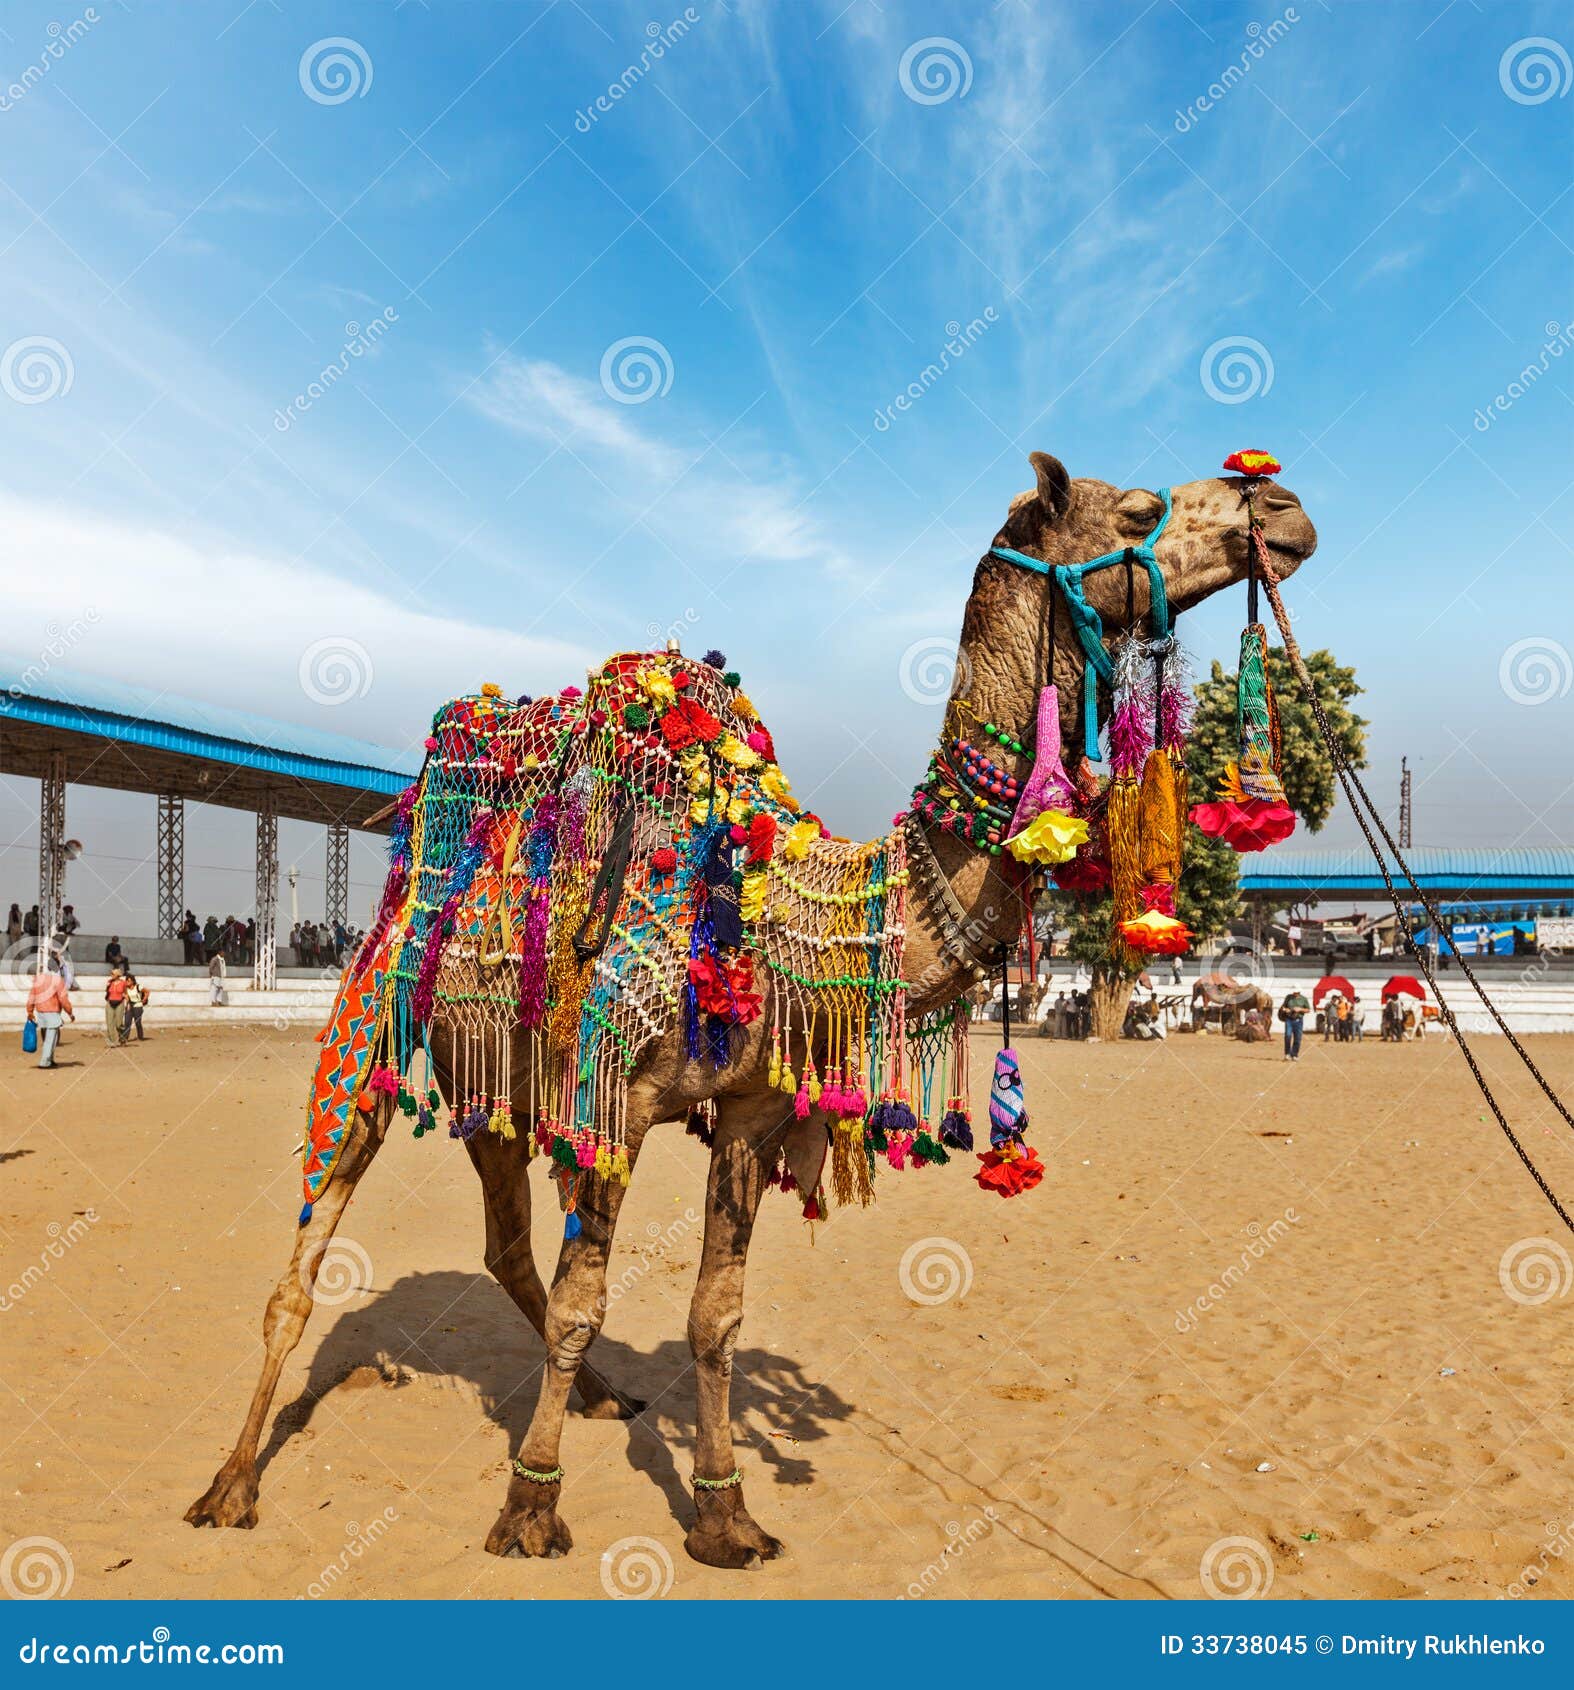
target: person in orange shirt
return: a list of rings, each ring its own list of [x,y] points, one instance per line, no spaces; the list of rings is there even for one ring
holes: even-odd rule
[[[128,987],[127,975],[123,968],[117,965],[110,975],[105,992],[106,1018],[106,1042],[112,1046],[118,1046],[124,1042],[122,1031],[124,1023],[125,999]]]
[[[55,1067],[54,1056],[63,1017],[74,1021],[74,1013],[64,980],[58,973],[44,972],[35,977],[30,987],[27,1003],[27,1019],[36,1023],[39,1031],[39,1069]]]

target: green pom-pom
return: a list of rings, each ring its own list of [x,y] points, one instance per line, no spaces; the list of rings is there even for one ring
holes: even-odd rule
[[[723,683],[732,688],[737,688],[741,686],[741,673],[735,670],[726,670],[722,676]]]
[[[625,726],[631,729],[643,729],[650,724],[650,713],[644,705],[637,703],[629,703],[624,707],[623,718]]]

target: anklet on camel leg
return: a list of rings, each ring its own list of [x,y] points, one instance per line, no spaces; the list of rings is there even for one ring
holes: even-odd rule
[[[703,1479],[696,1473],[692,1479],[692,1486],[697,1491],[722,1491],[741,1485],[743,1476],[740,1469],[735,1468],[732,1474],[726,1478],[718,1480]]]
[[[564,1477],[564,1470],[560,1465],[545,1471],[540,1471],[529,1468],[516,1458],[511,1465],[516,1475],[533,1483],[545,1485],[559,1482]]]

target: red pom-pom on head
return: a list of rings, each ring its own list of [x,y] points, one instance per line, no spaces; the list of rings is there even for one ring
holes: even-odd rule
[[[1222,466],[1227,471],[1254,478],[1279,474],[1282,467],[1279,461],[1270,453],[1257,449],[1247,449],[1233,452],[1227,457]]]

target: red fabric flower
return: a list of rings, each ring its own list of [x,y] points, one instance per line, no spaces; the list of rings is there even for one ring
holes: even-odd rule
[[[751,866],[768,862],[773,854],[777,828],[775,818],[766,811],[757,811],[751,819],[749,826],[747,859]]]
[[[1257,851],[1288,838],[1295,829],[1295,813],[1287,804],[1267,799],[1247,799],[1243,801],[1223,800],[1193,806],[1189,817],[1204,833],[1222,840],[1241,853]]]
[[[676,868],[677,858],[676,850],[671,847],[660,847],[652,853],[650,861],[652,870],[659,874],[668,874]]]
[[[992,1149],[978,1156],[981,1166],[974,1178],[981,1188],[1005,1197],[1017,1195],[1038,1185],[1044,1176],[1045,1170],[1036,1153],[1030,1146],[1022,1145],[1009,1158]]]
[[[660,722],[661,732],[672,750],[681,750],[696,742],[708,743],[717,739],[722,731],[719,721],[695,701],[688,698],[679,698],[663,715]]]
[[[729,964],[722,964],[712,955],[691,956],[688,965],[688,976],[695,989],[699,1010],[739,1025],[746,1025],[759,1017],[762,1007],[760,996],[754,992],[752,958],[744,952]]]
[[[1110,887],[1112,878],[1108,861],[1101,857],[1088,855],[1085,851],[1051,871],[1055,883],[1061,890],[1077,894],[1091,894],[1103,892]]]
[[[1247,449],[1231,453],[1221,466],[1226,470],[1249,477],[1277,475],[1282,467],[1279,461],[1270,453],[1257,449]]]

